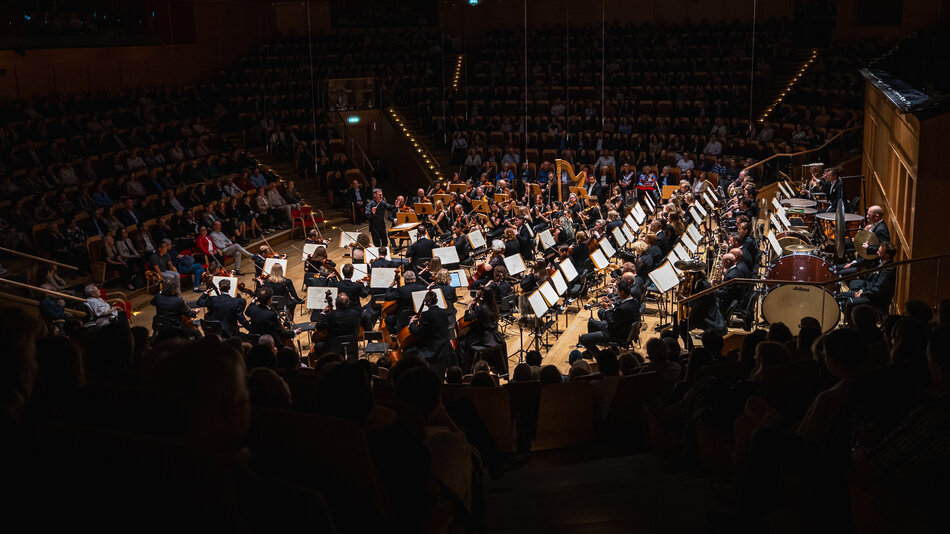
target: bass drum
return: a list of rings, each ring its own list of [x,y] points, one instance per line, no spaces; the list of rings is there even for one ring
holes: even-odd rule
[[[790,254],[778,258],[769,268],[765,275],[765,280],[792,280],[802,282],[828,282],[835,279],[834,274],[826,261],[819,257],[807,254]]]
[[[822,331],[826,333],[835,327],[840,319],[840,312],[837,301],[831,293],[817,286],[786,285],[775,288],[767,294],[762,303],[762,316],[770,325],[781,321],[790,329],[793,335],[798,335],[800,328],[800,320],[805,317],[813,317],[821,323]]]

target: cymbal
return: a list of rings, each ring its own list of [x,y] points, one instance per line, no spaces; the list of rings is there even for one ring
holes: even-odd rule
[[[793,245],[789,245],[785,247],[785,250],[790,253],[810,253],[816,251],[817,249],[814,245],[799,244],[795,244]]]
[[[685,261],[679,260],[674,263],[674,267],[681,271],[685,271],[689,272],[705,270],[705,264],[698,260],[689,260]]]
[[[853,240],[856,254],[865,259],[872,260],[877,258],[876,253],[871,253],[861,245],[866,242],[869,246],[877,246],[880,242],[879,238],[871,232],[864,229],[858,229]]]

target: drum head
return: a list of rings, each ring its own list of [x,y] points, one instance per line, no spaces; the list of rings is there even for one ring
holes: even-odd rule
[[[821,324],[823,332],[828,332],[836,326],[840,318],[840,312],[838,304],[831,293],[815,286],[785,285],[777,288],[768,293],[763,301],[762,308],[763,318],[770,324],[782,321],[796,336],[799,332],[801,319],[809,316],[818,319]]]

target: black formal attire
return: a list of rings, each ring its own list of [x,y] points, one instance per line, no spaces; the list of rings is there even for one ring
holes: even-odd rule
[[[534,257],[534,247],[535,249],[534,237],[531,233],[531,231],[527,224],[522,224],[518,231],[517,238],[519,245],[520,252],[525,261],[532,261]]]
[[[827,198],[831,205],[824,211],[829,212],[836,212],[838,200],[844,200],[844,212],[850,212],[850,208],[848,200],[844,196],[843,185],[840,178],[833,182],[829,182],[827,189]]]
[[[361,282],[356,282],[346,279],[348,280],[341,280],[331,284],[331,287],[336,287],[339,293],[347,294],[351,306],[356,305],[360,305],[362,297],[366,297],[370,294],[365,285]]]
[[[276,343],[280,343],[280,338],[287,334],[283,328],[277,313],[268,308],[265,308],[255,303],[251,303],[246,309],[245,314],[249,319],[250,324],[249,333],[253,335],[270,335],[274,337]]]
[[[284,301],[290,317],[294,317],[297,301],[300,300],[294,286],[293,282],[289,278],[285,278],[280,282],[274,282],[268,279],[263,282],[262,286],[272,289],[274,297],[281,297]]]
[[[632,325],[640,319],[639,302],[632,297],[628,297],[612,309],[601,309],[597,312],[600,320],[588,319],[588,333],[580,336],[580,342],[588,352],[595,353],[598,349],[598,345],[605,345],[611,342],[624,343]]]
[[[203,320],[217,321],[220,323],[223,337],[231,337],[239,334],[238,323],[250,331],[250,324],[244,314],[246,303],[244,299],[237,297],[232,297],[225,293],[213,296],[205,293],[197,299],[198,306],[208,308]]]
[[[504,253],[504,257],[512,256],[521,253],[520,241],[516,239],[504,241],[505,248]],[[526,260],[530,261],[530,257]]]
[[[389,241],[386,223],[388,211],[397,211],[394,206],[384,201],[379,201],[371,200],[366,203],[365,214],[369,221],[369,228],[375,246],[389,246]]]
[[[442,378],[447,368],[457,364],[456,354],[449,338],[449,315],[447,311],[437,306],[427,307],[419,317],[418,324],[409,324],[409,330],[416,342],[417,355],[426,362]]]
[[[888,313],[894,294],[896,286],[896,268],[891,266],[874,272],[870,273],[864,281],[854,281],[848,284],[852,291],[839,293],[839,298],[847,298],[850,306],[861,304],[869,304],[884,314]],[[863,292],[859,298],[854,294],[859,290]]]
[[[739,284],[733,284],[725,288],[718,290],[717,295],[719,307],[722,310],[728,309],[729,305],[735,300],[739,300],[749,288]],[[736,278],[744,278],[748,277],[749,273],[748,269],[743,262],[738,262],[723,274],[723,282]]]
[[[389,331],[394,332],[406,326],[414,310],[413,305],[412,292],[423,291],[427,289],[426,285],[417,281],[395,288],[391,288],[386,292],[385,301],[396,301],[397,307],[394,320],[386,319]],[[397,328],[392,328],[392,324],[396,324]]]
[[[436,246],[435,242],[431,239],[426,237],[422,237],[414,243],[409,246],[406,253],[408,258],[414,266],[420,258],[432,258],[432,251]]]
[[[504,338],[499,331],[497,320],[493,319],[490,310],[484,305],[478,304],[465,312],[463,319],[472,322],[467,333],[458,339],[461,364],[464,372],[471,372],[474,363],[473,359],[475,348],[488,348],[501,346],[504,354],[487,360],[492,370],[499,374],[508,374],[507,347]]]
[[[155,319],[161,319],[167,327],[174,328],[181,328],[183,325],[183,316],[194,318],[197,314],[187,306],[183,299],[179,296],[171,296],[159,293],[152,298],[151,303],[156,309]],[[156,323],[153,320],[153,331]]]
[[[311,321],[315,322],[317,330],[326,331],[327,335],[325,341],[316,342],[315,349],[317,354],[322,354],[329,350],[333,339],[342,336],[358,336],[359,332],[362,311],[359,306],[348,306],[341,309],[334,309],[329,314],[321,310],[312,310]]]

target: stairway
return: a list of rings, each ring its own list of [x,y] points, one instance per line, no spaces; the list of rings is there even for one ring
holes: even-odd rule
[[[459,169],[451,163],[451,150],[447,147],[442,147],[435,139],[431,132],[425,131],[423,128],[422,122],[415,108],[411,106],[405,106],[396,108],[398,112],[420,143],[427,148],[436,162],[437,169],[445,176],[449,178]]]
[[[783,91],[787,89],[790,83],[810,57],[813,49],[809,48],[794,48],[783,61],[773,65],[773,76],[770,84],[755,97],[754,113],[753,117],[757,120],[765,114],[768,108],[772,107]]]

